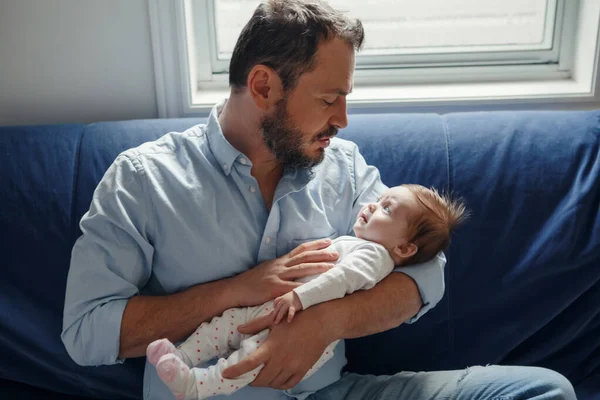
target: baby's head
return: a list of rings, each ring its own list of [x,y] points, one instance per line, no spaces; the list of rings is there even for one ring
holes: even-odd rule
[[[385,192],[377,202],[366,205],[361,211],[354,227],[355,235],[360,238],[379,243],[387,249],[397,265],[404,265],[421,263],[429,260],[449,245],[451,232],[467,217],[466,208],[462,202],[439,194],[435,189],[428,189],[419,185],[407,184],[394,187]]]

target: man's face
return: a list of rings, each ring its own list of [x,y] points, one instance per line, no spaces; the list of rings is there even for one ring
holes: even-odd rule
[[[310,168],[323,161],[325,148],[329,145],[329,139],[336,135],[339,129],[347,126],[346,96],[352,89],[354,66],[354,49],[341,39],[334,39],[320,44],[317,51],[316,66],[314,70],[301,75],[295,88],[288,93],[278,102],[274,113],[264,119],[261,125],[262,134],[266,144],[285,168]]]

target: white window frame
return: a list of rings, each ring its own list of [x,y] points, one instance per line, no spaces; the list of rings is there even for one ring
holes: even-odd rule
[[[428,111],[441,112],[457,110],[509,108],[513,107],[528,108],[600,108],[600,86],[598,78],[600,57],[600,0],[557,0],[562,9],[557,12],[562,18],[557,19],[556,30],[561,34],[554,37],[553,49],[560,48],[560,54],[540,53],[541,61],[546,57],[558,59],[558,64],[533,63],[528,65],[512,64],[489,66],[475,61],[469,65],[436,67],[432,63],[448,56],[438,54],[429,59],[403,57],[403,65],[412,59],[414,68],[359,69],[355,71],[354,91],[348,98],[349,112],[394,111]],[[215,103],[229,95],[227,73],[214,73],[213,67],[220,68],[215,56],[212,0],[148,0],[156,82],[159,117],[176,117],[206,115]],[[515,63],[524,61],[515,55]]]
[[[402,70],[427,67],[435,67],[441,64],[445,67],[453,65],[462,67],[467,66],[486,66],[491,62],[495,65],[503,64],[507,65],[542,64],[554,63],[561,57],[559,52],[562,35],[569,36],[575,28],[572,24],[567,24],[566,29],[572,30],[563,32],[563,14],[570,11],[565,8],[571,7],[572,12],[575,3],[564,0],[547,0],[550,4],[545,17],[544,36],[544,42],[537,45],[514,45],[470,46],[461,49],[461,53],[456,53],[451,47],[429,47],[387,51],[392,54],[375,54],[367,49],[358,53],[356,66],[357,70],[365,69],[388,70],[392,69]],[[228,73],[229,59],[218,59],[217,32],[215,24],[216,11],[214,6],[215,0],[191,0],[190,4],[193,9],[193,20],[208,28],[196,32],[198,38],[204,35],[205,40],[199,43],[200,47],[196,59],[197,65],[202,65],[206,70],[207,75],[202,80],[209,79],[211,72],[215,74]]]

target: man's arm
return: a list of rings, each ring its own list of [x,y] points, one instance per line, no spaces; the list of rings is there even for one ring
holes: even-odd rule
[[[121,321],[129,299],[140,294],[140,289],[145,286],[152,274],[151,266],[154,255],[152,240],[151,216],[147,204],[147,196],[137,170],[130,157],[121,154],[108,169],[95,191],[88,211],[81,220],[80,225],[83,234],[76,242],[71,255],[71,263],[67,280],[61,337],[67,351],[76,363],[87,366],[113,364],[123,361],[119,358]]]
[[[338,339],[354,338],[384,331],[396,327],[417,313],[421,305],[419,292],[414,282],[405,274],[392,274],[369,290],[356,292],[343,298],[319,304],[299,313],[291,323],[284,322],[270,327],[271,331],[266,341],[252,354],[243,359],[240,363],[226,369],[222,375],[227,379],[232,379],[263,364],[263,369],[251,385],[268,387],[284,390],[290,389],[299,383],[307,372],[317,361],[329,344]],[[238,330],[244,334],[253,334],[270,326],[272,319],[270,315],[256,319]]]
[[[403,273],[393,273],[380,282],[372,289],[356,292],[343,298],[319,304],[297,314],[291,323],[284,322],[271,326],[273,319],[271,315],[261,317],[238,329],[242,334],[254,334],[270,326],[271,332],[266,341],[252,354],[223,372],[224,378],[231,379],[254,369],[260,365],[265,365],[251,386],[264,386],[285,390],[294,387],[315,363],[329,344],[338,339],[355,338],[381,332],[415,320],[438,302],[443,294],[443,290],[437,285],[429,283],[443,282],[443,267],[445,259],[440,256],[430,262],[420,265],[423,274],[415,274],[410,271],[415,280]]]
[[[235,287],[235,283],[231,278],[195,286],[176,294],[164,296],[135,296],[128,301],[123,314],[120,333],[119,359],[144,356],[148,344],[159,338],[166,338],[173,342],[181,341],[195,330],[199,324],[221,314],[227,309],[237,306],[241,302],[233,297],[238,291]]]
[[[318,321],[326,332],[327,340],[332,342],[336,340],[356,338],[382,332],[396,327],[409,320],[420,310],[422,303],[417,286],[413,280],[405,274],[397,273],[392,273],[373,288],[365,291],[358,291],[344,298],[320,304],[314,307],[315,311],[313,318]]]
[[[195,286],[179,293],[166,296],[137,296],[130,299],[124,311],[121,325],[119,358],[125,358],[143,356],[149,343],[160,338],[167,338],[173,342],[179,341],[191,334],[199,324],[221,314],[229,308],[261,304],[287,292],[301,285],[295,279],[324,272],[333,267],[330,263],[337,259],[337,255],[333,255],[326,249],[331,243],[328,238],[302,244],[288,254],[273,260],[267,261],[235,277]]]

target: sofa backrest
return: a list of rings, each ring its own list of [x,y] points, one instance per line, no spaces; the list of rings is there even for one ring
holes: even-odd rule
[[[600,180],[600,112],[539,112],[495,112],[450,114],[436,118],[437,124],[425,117],[369,115],[358,119],[347,131],[348,137],[358,143],[367,159],[380,167],[384,182],[389,185],[410,182],[437,186],[463,197],[473,215],[453,238],[446,268],[446,293],[440,304],[417,323],[348,343],[349,368],[357,372],[390,373],[401,370],[452,369],[491,363],[538,365],[558,370],[576,383],[600,369]],[[371,357],[375,353],[386,357]]]
[[[600,112],[491,112],[440,115],[428,114],[388,114],[351,115],[349,126],[339,136],[356,141],[367,161],[379,167],[385,184],[417,183],[462,195],[473,215],[457,232],[447,253],[446,294],[438,306],[413,325],[407,325],[373,336],[347,342],[348,369],[356,372],[391,373],[403,370],[426,370],[456,368],[491,363],[542,365],[560,371],[576,383],[600,368]],[[142,360],[129,360],[123,365],[89,368],[76,366],[66,353],[60,339],[64,291],[71,249],[79,233],[78,222],[88,207],[96,185],[119,152],[172,131],[183,130],[203,120],[181,119],[97,123],[85,126],[75,125],[0,128],[0,226],[2,230],[3,278],[0,282],[0,378],[15,380],[55,390],[110,398],[138,398],[141,394]]]

